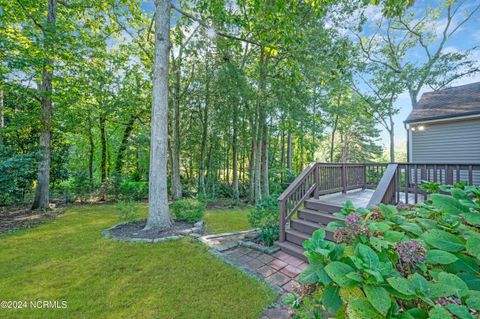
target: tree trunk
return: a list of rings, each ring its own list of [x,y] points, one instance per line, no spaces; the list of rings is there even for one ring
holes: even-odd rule
[[[395,147],[394,128],[394,122],[391,114],[389,115],[390,125],[390,129],[388,130],[390,139],[390,162],[393,163],[395,162]]]
[[[238,104],[234,105],[233,114],[233,121],[232,144],[232,174],[233,176],[232,185],[234,192],[234,198],[238,200],[239,194],[238,169],[238,153],[237,142],[238,126],[237,128],[238,122]]]
[[[41,128],[39,143],[41,153],[41,157],[38,170],[37,187],[34,201],[32,205],[32,209],[40,209],[44,210],[49,208],[49,191],[50,175],[51,153],[51,137],[52,115],[52,93],[53,71],[54,65],[51,57],[56,26],[56,20],[57,0],[48,0],[48,11],[46,27],[44,31],[44,44],[46,56],[43,60],[43,66],[42,81],[40,89],[41,93]]]
[[[169,211],[167,185],[168,136],[168,72],[170,41],[170,10],[171,8],[169,0],[156,0],[155,25],[155,41],[152,98],[151,137],[149,175],[149,206],[147,223],[144,229],[167,229],[172,227],[172,220]]]
[[[106,165],[107,161],[107,156],[106,151],[107,153],[106,136],[105,125],[106,119],[105,114],[101,113],[99,117],[100,138],[101,146],[101,183],[104,183],[106,180],[106,173],[107,169]]]
[[[0,83],[0,145],[1,147],[4,143],[4,139],[2,133],[4,132],[2,132],[4,128],[4,112],[3,114],[4,106],[4,94],[3,87]]]
[[[174,65],[175,70],[175,79],[173,109],[173,115],[174,119],[173,124],[173,137],[172,160],[172,195],[174,199],[178,199],[182,198],[182,191],[180,173],[180,100],[181,62],[181,51],[178,59]]]
[[[291,171],[292,169],[292,138],[290,128],[288,129],[287,138],[287,169]]]
[[[124,155],[124,154],[126,150],[129,138],[134,127],[135,119],[136,121],[136,117],[133,113],[130,117],[128,122],[125,128],[117,155],[115,166],[115,175],[117,176],[121,176],[121,171],[123,167]]]
[[[202,135],[202,139],[200,147],[200,152],[199,175],[199,188],[201,195],[205,195],[206,191],[205,182],[205,155],[207,143],[208,133],[208,112],[210,100],[210,78],[208,72],[208,61],[206,61],[206,85],[205,104],[203,112],[202,120],[203,126]]]
[[[268,125],[264,122],[262,137],[262,147],[263,147],[262,151],[263,157],[262,173],[263,177],[263,196],[264,198],[268,198],[270,196],[269,191],[269,156],[268,135]]]
[[[338,125],[338,120],[339,118],[338,113],[335,118],[334,125],[332,131],[330,147],[330,162],[333,162],[334,156],[334,150],[335,136]]]
[[[89,176],[90,183],[93,187],[94,182],[93,175],[93,168],[94,154],[95,148],[93,136],[91,128],[91,126],[90,125],[88,130],[89,146],[90,146],[89,153],[89,160],[88,164]]]

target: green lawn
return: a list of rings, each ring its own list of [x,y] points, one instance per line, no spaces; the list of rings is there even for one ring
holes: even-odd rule
[[[12,234],[0,236],[0,300],[65,300],[69,304],[66,309],[46,309],[0,310],[0,318],[259,318],[263,308],[274,300],[274,293],[263,284],[226,264],[209,253],[206,247],[191,239],[186,239],[158,244],[130,244],[106,240],[99,235],[101,230],[118,222],[113,206],[77,206],[69,208],[64,215],[49,223],[34,229],[18,231]]]
[[[248,222],[248,217],[247,219],[249,208],[239,208],[237,209],[216,209],[208,210],[205,214],[204,219],[206,223],[206,228],[209,233],[214,234],[230,232],[234,232],[252,229],[252,228]]]

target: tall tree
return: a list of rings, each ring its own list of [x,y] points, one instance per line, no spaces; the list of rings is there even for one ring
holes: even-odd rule
[[[40,133],[40,139],[39,144],[42,152],[39,164],[36,193],[34,201],[32,205],[32,209],[48,209],[49,205],[51,149],[52,109],[53,106],[52,101],[52,87],[54,67],[52,56],[54,56],[54,45],[56,29],[57,12],[57,0],[48,0],[48,6],[47,21],[46,25],[42,27],[45,55],[43,59],[43,69],[40,89],[41,97],[41,119],[42,129]]]
[[[169,0],[157,0],[155,3],[155,39],[152,100],[151,132],[150,155],[149,186],[149,206],[147,223],[144,229],[169,229],[172,225],[172,220],[169,211],[168,200],[167,177],[168,143],[168,75],[170,40],[170,18],[171,6]]]

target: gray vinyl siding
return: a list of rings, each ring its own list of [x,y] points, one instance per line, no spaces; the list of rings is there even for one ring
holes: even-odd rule
[[[480,163],[480,118],[465,120],[421,124],[426,128],[422,131],[413,131],[411,142],[412,143],[411,154],[412,161],[418,163]],[[417,126],[416,123],[411,126]]]

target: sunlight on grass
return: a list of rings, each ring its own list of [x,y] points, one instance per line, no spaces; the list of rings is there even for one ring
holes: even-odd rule
[[[242,231],[252,229],[252,228],[248,222],[248,216],[249,208],[242,208],[238,209],[216,209],[210,210],[205,213],[204,220],[206,224],[207,232],[213,234]]]
[[[1,277],[0,300],[67,300],[67,309],[46,309],[0,310],[0,318],[258,318],[264,307],[274,300],[273,292],[263,284],[226,264],[209,253],[206,247],[191,239],[186,239],[158,244],[130,244],[106,240],[100,236],[100,231],[118,222],[114,206],[86,206],[69,208],[64,215],[49,223],[34,229],[18,231],[12,234],[0,236],[0,271]],[[141,208],[144,215],[146,206]]]

